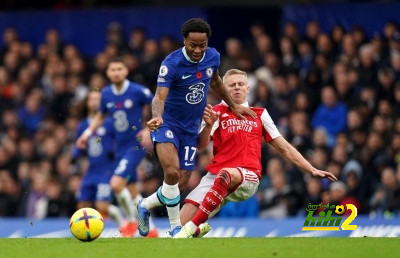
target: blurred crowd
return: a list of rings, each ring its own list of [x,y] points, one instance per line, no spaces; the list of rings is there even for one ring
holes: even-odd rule
[[[363,26],[355,26],[348,32],[338,24],[329,32],[322,31],[317,21],[310,21],[305,28],[299,28],[295,22],[285,23],[279,38],[272,38],[261,23],[255,23],[249,28],[250,38],[227,38],[224,49],[219,49],[221,56],[220,75],[232,67],[247,71],[250,89],[249,105],[266,108],[283,136],[297,148],[315,167],[332,172],[341,180],[335,183],[311,177],[289,163],[267,144],[263,146],[262,156],[263,176],[258,194],[246,202],[228,204],[218,215],[224,217],[246,217],[279,218],[290,216],[304,216],[307,204],[354,204],[360,213],[376,216],[391,217],[400,215],[400,34],[398,24],[388,21],[380,31],[367,38]],[[164,57],[181,46],[181,40],[166,36],[158,40],[148,38],[143,28],[132,28],[128,38],[124,38],[123,29],[119,23],[111,23],[107,28],[107,43],[102,51],[92,58],[82,55],[78,47],[64,42],[57,30],[49,29],[42,43],[36,48],[30,43],[19,38],[18,31],[11,27],[2,32],[4,46],[0,51],[0,216],[18,216],[36,218],[70,216],[76,209],[75,197],[88,164],[85,159],[75,160],[71,159],[71,150],[75,142],[77,124],[83,115],[80,108],[90,89],[100,89],[108,84],[105,74],[106,64],[111,57],[122,56],[129,68],[129,79],[144,85],[154,92],[160,64]],[[141,193],[145,196],[153,193],[162,182],[162,171],[154,155],[150,151],[138,169]],[[211,147],[198,154],[196,170],[192,175],[188,188],[193,189],[198,183],[212,157]],[[208,103],[217,104],[220,100],[211,92],[208,97]],[[162,211],[158,216],[166,216]]]

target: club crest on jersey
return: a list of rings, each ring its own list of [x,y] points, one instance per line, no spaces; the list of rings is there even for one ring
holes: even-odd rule
[[[191,86],[188,88],[191,92],[189,92],[186,96],[186,101],[190,104],[197,104],[202,101],[202,100],[204,97],[204,90],[205,84],[201,82],[201,83],[196,84]]]
[[[106,129],[102,126],[100,127],[96,130],[96,134],[99,136],[104,136],[106,132]]]
[[[131,108],[133,105],[133,101],[129,99],[126,99],[124,102],[124,107],[127,108]]]
[[[165,136],[170,139],[174,138],[174,136],[171,130],[167,130],[165,133]]]
[[[159,73],[160,76],[164,76],[168,74],[168,67],[164,65],[163,64],[160,68]]]
[[[211,77],[213,73],[213,69],[210,67],[206,69],[206,75],[209,77]]]

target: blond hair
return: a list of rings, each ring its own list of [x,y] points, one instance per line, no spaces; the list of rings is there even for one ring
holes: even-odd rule
[[[244,76],[246,80],[247,83],[247,73],[241,70],[237,69],[232,69],[228,70],[225,74],[222,79],[224,84],[227,78],[228,77],[232,75],[239,74]]]

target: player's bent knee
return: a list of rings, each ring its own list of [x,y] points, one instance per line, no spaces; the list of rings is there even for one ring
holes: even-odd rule
[[[225,180],[229,182],[230,184],[230,186],[234,186],[241,182],[242,180],[242,175],[238,169],[236,168],[223,168],[218,174],[218,175],[220,178],[220,180]]]
[[[231,178],[231,176],[228,170],[222,169],[217,175],[216,181],[217,179],[218,183],[223,184],[227,183],[230,184]]]

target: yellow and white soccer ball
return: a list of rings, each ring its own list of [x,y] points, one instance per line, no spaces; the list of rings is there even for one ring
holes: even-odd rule
[[[102,215],[96,210],[92,208],[81,208],[75,212],[72,216],[70,220],[70,230],[74,237],[82,241],[92,241],[98,238],[101,234],[103,230],[104,226],[104,221]]]

